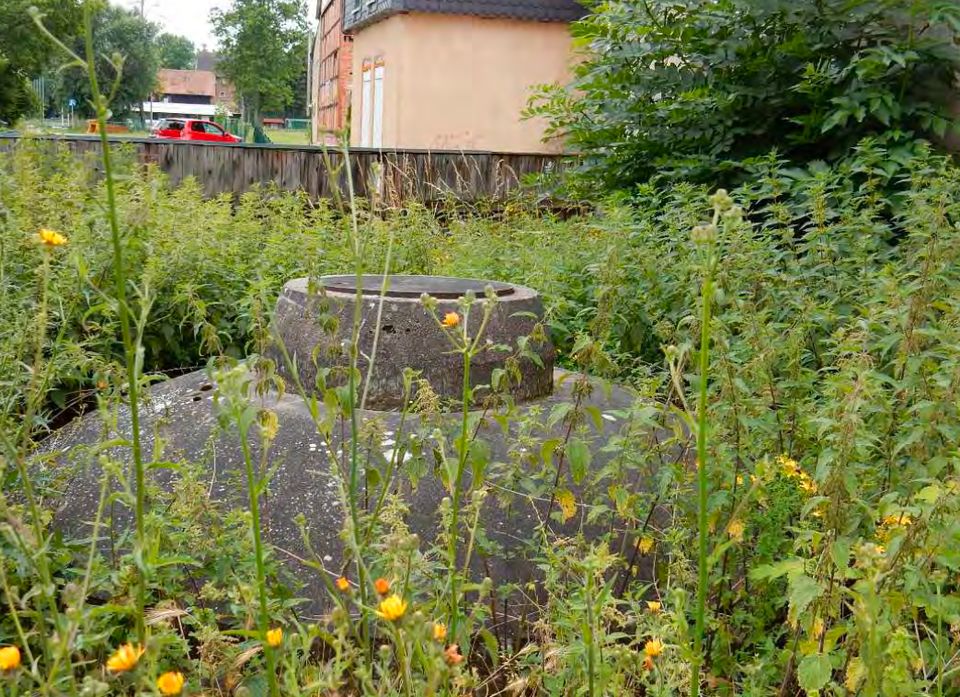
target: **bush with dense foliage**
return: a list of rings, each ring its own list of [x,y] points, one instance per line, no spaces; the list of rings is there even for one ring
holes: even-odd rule
[[[550,119],[550,135],[564,135],[570,148],[584,156],[584,171],[595,190],[626,189],[651,178],[720,182],[743,181],[742,162],[774,150],[793,163],[840,160],[865,136],[880,136],[889,148],[909,149],[918,138],[941,139],[958,125],[950,107],[957,98],[957,75],[960,70],[960,5],[941,0],[609,0],[572,27],[574,35],[585,54],[570,85],[544,86],[530,111]]]
[[[37,95],[29,82],[56,66],[55,56],[51,54],[48,42],[36,31],[36,27],[27,9],[33,7],[48,15],[50,30],[65,38],[79,34],[81,19],[80,3],[76,0],[5,0],[0,6],[0,126],[15,124],[24,115],[41,108]]]
[[[865,142],[842,167],[791,168],[772,157],[756,161],[730,202],[719,196],[716,228],[702,223],[708,217],[707,191],[694,184],[642,188],[635,207],[601,204],[591,213],[565,220],[527,209],[518,201],[495,217],[412,207],[376,215],[360,211],[358,238],[363,240],[361,264],[381,271],[391,239],[392,271],[464,275],[526,283],[545,292],[549,323],[567,364],[615,377],[638,391],[637,405],[622,415],[631,427],[607,444],[614,467],[591,468],[580,453],[582,494],[569,495],[571,472],[557,476],[556,453],[591,431],[591,416],[575,408],[560,417],[570,426],[570,442],[532,443],[524,417],[514,412],[491,413],[517,427],[509,461],[488,463],[487,475],[464,493],[465,516],[474,526],[457,530],[485,550],[483,529],[467,513],[487,496],[520,505],[524,497],[559,497],[553,520],[580,519],[585,529],[611,534],[559,536],[549,521],[533,530],[525,553],[540,567],[547,598],[529,625],[512,625],[488,608],[512,589],[493,584],[464,587],[458,634],[447,637],[451,577],[446,550],[412,538],[406,531],[402,498],[393,494],[408,479],[441,464],[426,450],[379,482],[387,488],[379,515],[360,513],[361,529],[371,526],[360,551],[371,588],[330,589],[335,612],[316,624],[299,624],[295,589],[287,589],[270,549],[262,569],[249,534],[249,511],[227,511],[210,499],[199,463],[165,463],[176,483],[166,492],[150,487],[140,547],[132,535],[104,554],[89,540],[61,540],[43,507],[58,473],[36,471],[37,511],[23,502],[23,434],[43,426],[43,408],[23,424],[24,400],[48,405],[94,390],[103,418],[111,419],[124,400],[125,373],[109,282],[108,229],[103,186],[67,155],[26,143],[0,162],[0,345],[5,424],[0,430],[0,645],[17,645],[20,666],[0,672],[0,687],[54,694],[155,694],[183,674],[188,692],[264,695],[274,674],[284,694],[689,694],[697,536],[693,468],[664,459],[645,428],[664,419],[687,419],[697,403],[703,243],[708,238],[717,255],[707,414],[710,531],[704,685],[710,694],[859,694],[867,697],[955,693],[960,689],[960,169],[923,151],[903,163],[893,199],[886,194],[887,166],[893,156],[881,143]],[[232,358],[255,350],[263,301],[294,275],[346,270],[355,260],[350,218],[295,194],[267,190],[203,200],[194,182],[171,191],[157,170],[129,170],[118,182],[118,201],[133,317],[150,308],[142,327],[147,370],[194,365],[213,355],[224,405],[238,402],[244,391]],[[106,484],[121,484],[117,495],[103,500],[97,516],[134,505],[128,470],[103,451]],[[376,596],[373,575],[384,575],[408,605],[388,603],[377,614],[358,599]],[[146,654],[112,653],[125,641],[136,641],[143,606],[150,626]],[[269,588],[269,624],[284,634],[261,632],[257,587]],[[37,242],[37,229],[54,227],[68,238],[51,248]],[[256,433],[270,442],[267,416]],[[497,483],[523,483],[508,494]]]

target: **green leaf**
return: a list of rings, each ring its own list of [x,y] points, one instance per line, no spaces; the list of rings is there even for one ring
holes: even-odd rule
[[[788,615],[791,622],[796,622],[800,615],[810,604],[815,599],[822,594],[823,589],[819,583],[811,577],[803,573],[791,575],[788,580],[790,589],[789,598],[790,607]]]
[[[802,572],[803,568],[803,561],[799,559],[788,559],[777,563],[757,566],[751,571],[749,575],[752,580],[772,580],[790,574]]]
[[[559,446],[561,441],[557,438],[553,438],[544,441],[541,445],[540,451],[540,455],[544,465],[551,465],[553,454]]]
[[[486,468],[490,460],[491,450],[489,443],[481,439],[477,439],[470,445],[469,454],[473,477],[473,485],[476,486],[483,482]]]
[[[492,662],[492,667],[495,668],[498,666],[500,653],[498,643],[494,635],[487,628],[481,628],[478,633],[485,646],[487,652],[487,656]]]
[[[830,548],[831,557],[835,565],[839,569],[846,569],[849,563],[850,553],[850,544],[849,539],[840,537],[834,541]]]
[[[825,133],[839,126],[845,125],[850,116],[850,113],[844,110],[837,110],[828,116],[824,121],[821,127],[821,133]]]
[[[567,445],[566,452],[574,482],[578,484],[583,481],[591,461],[591,454],[588,446],[582,439],[573,439]]]
[[[808,693],[816,692],[824,688],[830,680],[832,673],[832,666],[828,656],[824,654],[813,654],[803,658],[798,666],[797,675],[800,686]]]
[[[601,410],[597,407],[593,405],[589,405],[584,408],[585,413],[590,417],[595,429],[599,432],[603,432],[603,418]]]

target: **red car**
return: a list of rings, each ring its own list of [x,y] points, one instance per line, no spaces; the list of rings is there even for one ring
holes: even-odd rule
[[[156,128],[152,131],[152,135],[158,138],[227,143],[237,143],[242,142],[242,138],[231,134],[217,124],[208,120],[190,119],[168,118],[160,121]]]

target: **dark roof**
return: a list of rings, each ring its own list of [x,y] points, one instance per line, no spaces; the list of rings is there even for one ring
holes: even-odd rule
[[[538,21],[570,22],[582,18],[586,13],[586,9],[575,0],[344,0],[343,31],[352,31],[400,12],[417,12],[470,15],[484,17],[499,17]]]

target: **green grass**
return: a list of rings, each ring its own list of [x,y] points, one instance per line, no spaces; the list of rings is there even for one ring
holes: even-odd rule
[[[310,134],[308,130],[282,129],[266,129],[266,133],[272,143],[288,145],[306,145],[310,144]]]

